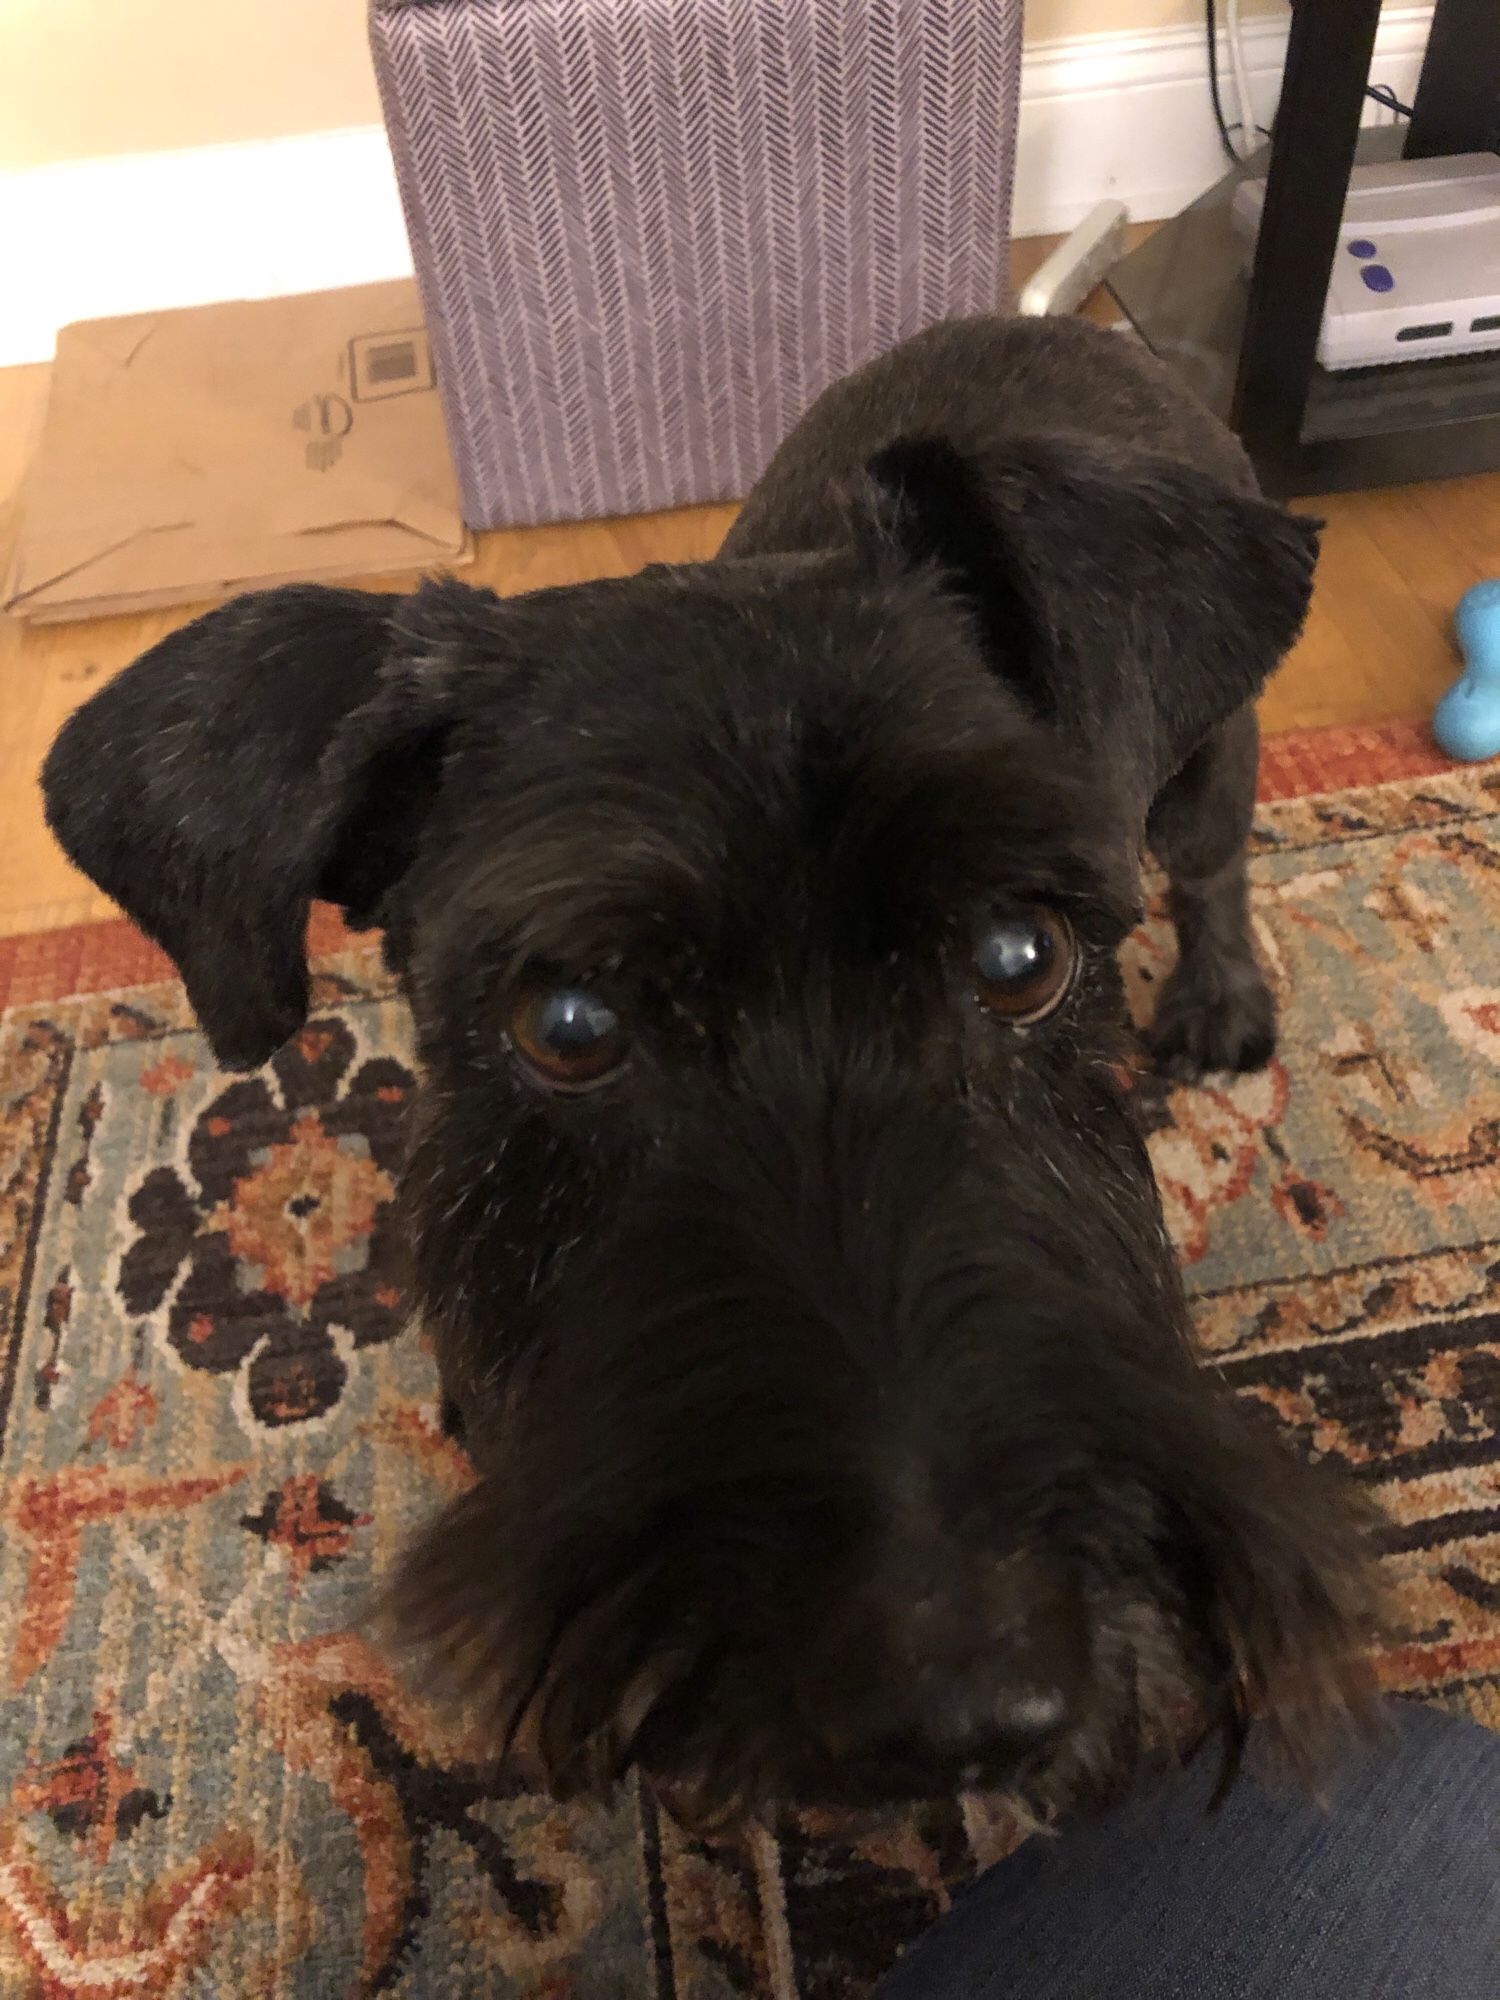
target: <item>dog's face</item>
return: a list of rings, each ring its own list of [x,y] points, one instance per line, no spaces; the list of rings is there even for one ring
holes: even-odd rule
[[[922,456],[877,469],[839,552],[662,572],[509,602],[443,585],[403,602],[300,590],[240,601],[175,637],[90,704],[54,752],[47,792],[63,841],[174,953],[221,1055],[256,1061],[299,1024],[307,1003],[299,932],[315,891],[382,925],[413,1004],[425,1079],[405,1186],[416,1294],[477,1481],[410,1557],[394,1592],[401,1631],[489,1714],[498,1741],[522,1733],[557,1792],[602,1790],[633,1764],[703,1821],[790,1797],[873,1800],[977,1784],[1010,1787],[1038,1808],[1113,1787],[1150,1753],[1267,1706],[1297,1744],[1347,1700],[1366,1587],[1358,1539],[1337,1504],[1194,1365],[1180,1289],[1122,1072],[1130,1048],[1114,952],[1133,918],[1140,830],[1153,787],[1274,660],[1304,600],[1308,550],[1248,502],[1213,615],[1244,620],[1246,658],[1194,639],[1165,603],[1124,614],[1094,715],[1073,714],[1067,664],[1108,611],[1043,606],[1049,582],[1022,558],[998,588],[956,555],[924,484],[950,470]],[[1172,622],[1173,645],[1141,637],[1152,616]]]

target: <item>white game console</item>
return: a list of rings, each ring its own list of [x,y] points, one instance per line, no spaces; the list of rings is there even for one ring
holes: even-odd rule
[[[1500,348],[1500,155],[1474,154],[1356,167],[1351,177],[1317,351],[1319,363],[1334,371]],[[1244,180],[1233,196],[1234,223],[1253,245],[1259,227],[1265,182]]]

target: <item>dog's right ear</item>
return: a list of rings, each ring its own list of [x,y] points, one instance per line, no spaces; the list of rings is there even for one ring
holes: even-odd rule
[[[42,775],[48,820],[66,853],[174,960],[216,1057],[229,1068],[256,1067],[302,1026],[309,1005],[304,929],[314,896],[341,904],[355,925],[377,922],[381,899],[413,858],[423,810],[439,783],[446,719],[438,703],[390,699],[381,674],[398,598],[311,586],[269,590],[240,597],[165,638],[83,705],[58,735]]]
[[[1255,697],[1300,630],[1309,600],[1318,547],[1318,525],[1149,447],[1043,434],[1017,438],[988,456],[969,456],[942,438],[900,438],[878,453],[867,469],[865,524],[876,536],[908,563],[932,565],[973,612],[988,659],[1037,714],[1071,736],[1106,750],[1112,767],[1132,784],[1142,810],[1215,726]]]

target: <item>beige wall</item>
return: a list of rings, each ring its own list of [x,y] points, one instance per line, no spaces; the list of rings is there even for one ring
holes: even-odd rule
[[[380,116],[364,33],[365,0],[0,0],[0,170],[96,155],[163,150],[368,124]]]
[[[363,33],[365,0],[0,0],[0,169],[38,165],[75,158],[266,138],[368,123],[380,116]],[[1028,0],[1028,40],[1201,21],[1201,0]],[[1245,0],[1247,12],[1279,8],[1284,0]]]

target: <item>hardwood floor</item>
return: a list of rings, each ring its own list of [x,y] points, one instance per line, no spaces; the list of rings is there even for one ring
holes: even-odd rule
[[[1318,586],[1305,635],[1263,699],[1263,719],[1268,730],[1425,715],[1455,672],[1449,637],[1451,609],[1464,588],[1484,575],[1500,574],[1500,477],[1499,473],[1474,479],[1334,497],[1308,506],[1327,520]],[[0,615],[0,936],[82,922],[109,915],[113,907],[73,871],[50,840],[41,813],[35,774],[57,727],[90,690],[191,613],[186,609],[29,630]],[[712,554],[734,511],[720,507],[610,522],[493,533],[481,538],[478,560],[465,576],[507,592],[633,570],[648,562],[694,559]],[[0,547],[4,547],[5,515],[44,404],[47,369],[0,370]],[[1040,241],[1015,246],[1022,279],[1051,245]]]

